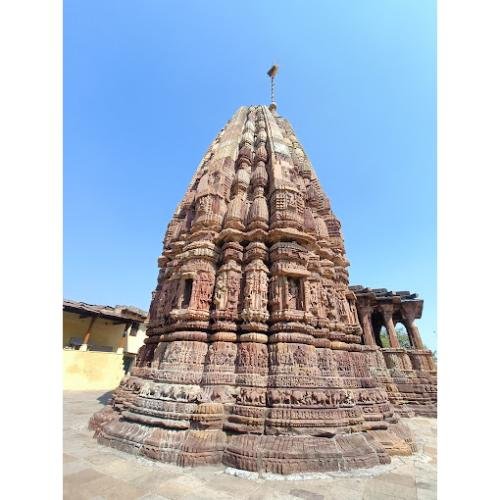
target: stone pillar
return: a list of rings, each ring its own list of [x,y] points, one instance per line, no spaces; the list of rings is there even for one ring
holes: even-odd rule
[[[83,340],[83,342],[79,349],[81,351],[87,351],[88,345],[90,338],[91,330],[97,318],[96,316],[93,316],[85,334]]]
[[[414,322],[416,314],[415,307],[410,303],[403,303],[401,308],[403,323],[406,329],[412,345],[415,349],[423,350],[425,347],[422,341],[418,328]]]
[[[372,308],[369,306],[359,306],[358,308],[361,318],[361,324],[363,328],[363,333],[364,341],[366,345],[376,345],[371,319]]]
[[[425,347],[417,327],[415,323],[415,319],[417,316],[420,317],[421,311],[421,302],[414,301],[410,301],[406,302],[401,302],[401,314],[403,321],[403,326],[404,324],[407,332],[414,349],[425,349]],[[416,311],[420,311],[419,315]]]
[[[393,311],[393,304],[382,304],[379,306],[382,313],[384,321],[384,325],[388,333],[391,348],[399,348],[401,347],[398,339],[392,317]]]
[[[425,347],[421,338],[419,330],[413,320],[409,325],[409,330],[408,332],[416,349],[425,349]]]

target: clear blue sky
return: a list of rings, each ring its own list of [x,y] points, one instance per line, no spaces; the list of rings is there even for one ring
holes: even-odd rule
[[[198,1],[64,0],[64,297],[99,304],[131,304],[147,309],[157,278],[156,258],[161,253],[163,234],[176,206],[208,145],[240,105],[269,103],[269,83],[265,72],[273,62],[281,65],[277,81],[278,111],[289,119],[312,162],[337,216],[342,222],[352,284],[418,292],[425,302],[419,326],[425,343],[434,350],[436,342],[436,18],[434,0],[283,1]]]

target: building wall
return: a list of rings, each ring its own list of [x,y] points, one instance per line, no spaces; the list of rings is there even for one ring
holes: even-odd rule
[[[125,328],[127,324],[113,324],[114,321],[97,318],[92,327],[89,343],[101,346],[112,346],[114,351],[119,347],[119,343]],[[63,346],[67,346],[71,337],[78,337],[83,338],[90,324],[92,318],[88,317],[80,318],[79,314],[65,311],[63,313]]]
[[[138,328],[136,336],[130,335],[131,326],[127,331],[127,339],[126,352],[137,354],[138,350],[144,343],[146,336],[146,326],[144,323],[140,323]]]
[[[130,323],[113,324],[112,320],[99,318],[94,321],[91,330],[89,344],[99,346],[111,346],[113,352],[85,351],[70,349],[63,349],[64,390],[111,390],[116,388],[125,374],[124,367],[124,355],[116,353],[120,343],[125,327],[127,336],[126,341],[123,345],[125,353],[136,354],[138,350],[143,344],[145,339],[146,326],[143,322],[139,324],[136,335],[130,335],[132,328]],[[71,338],[75,337],[83,339],[91,321],[91,317],[80,318],[78,313],[63,311],[63,346],[67,346]]]
[[[123,355],[112,352],[99,352],[71,350],[63,350],[64,390],[112,390],[116,388],[125,374],[123,367]]]

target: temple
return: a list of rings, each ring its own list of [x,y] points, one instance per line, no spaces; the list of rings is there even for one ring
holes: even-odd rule
[[[401,416],[436,414],[436,368],[430,352],[424,348],[414,320],[420,316],[423,302],[410,294],[349,286],[348,265],[341,228],[311,164],[288,121],[279,115],[275,103],[268,107],[263,105],[240,107],[217,136],[203,158],[166,231],[156,287],[150,307],[146,341],[137,355],[136,365],[114,393],[111,404],[93,416],[89,424],[99,442],[135,454],[183,465],[219,463],[244,470],[284,474],[362,468],[390,462],[391,455],[410,454],[417,448]],[[394,326],[397,321],[405,323],[411,342],[411,349],[400,347]],[[380,331],[385,325],[391,347],[382,346]]]

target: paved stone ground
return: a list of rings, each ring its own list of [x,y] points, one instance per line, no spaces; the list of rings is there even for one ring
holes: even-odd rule
[[[350,474],[308,475],[306,479],[270,479],[238,477],[227,472],[223,466],[212,466],[193,468],[182,468],[168,464],[161,464],[131,455],[97,444],[87,426],[90,416],[107,402],[110,393],[90,391],[65,391],[64,396],[64,441],[63,450],[64,498],[68,500],[86,499],[126,500],[130,499],[153,500],[241,499],[256,500],[266,499],[309,500],[335,499],[352,500],[405,499],[428,500],[436,498],[436,420],[422,417],[404,420],[413,430],[420,451],[412,457],[394,457],[391,464],[367,471]]]

